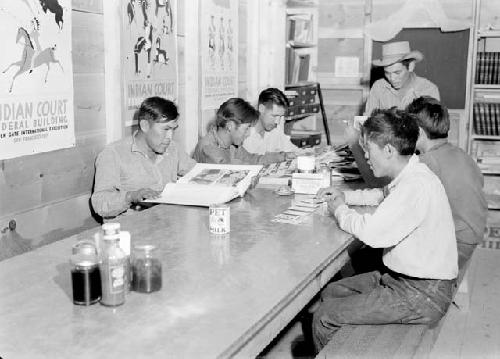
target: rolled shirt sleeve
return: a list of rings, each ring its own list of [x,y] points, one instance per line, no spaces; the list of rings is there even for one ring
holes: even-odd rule
[[[121,190],[120,185],[120,163],[119,157],[112,148],[105,148],[97,157],[95,165],[96,172],[95,177],[94,191],[91,198],[92,205],[94,209],[100,216],[105,217],[116,216],[128,209],[129,205],[125,199],[126,195],[126,191]]]
[[[358,237],[360,240],[374,248],[387,248],[395,245],[408,236],[422,221],[425,216],[425,208],[427,208],[426,196],[423,191],[415,186],[407,186],[409,185],[396,188],[393,193],[384,200],[373,214],[360,214],[346,205],[342,205],[337,208],[334,213],[342,229]]]
[[[350,205],[358,205],[375,206],[379,204],[384,199],[384,195],[383,190],[379,188],[371,189],[349,191],[344,191],[345,202]]]
[[[250,153],[242,146],[237,147],[239,148],[233,147],[231,148],[232,154],[231,158],[236,160],[242,164],[263,164],[263,165],[272,163],[281,162],[285,160],[285,154],[281,152],[268,152],[263,155],[261,155]]]

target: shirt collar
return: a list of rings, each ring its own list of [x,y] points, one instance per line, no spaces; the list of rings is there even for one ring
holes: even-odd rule
[[[440,148],[449,143],[446,138],[446,141],[439,142],[432,146],[427,152],[428,152],[439,149]]]
[[[217,127],[214,126],[212,129],[212,133],[215,141],[218,147],[220,148],[227,149],[231,147],[227,145],[226,145],[223,140],[219,137],[217,131]]]
[[[135,130],[132,136],[131,152],[135,152],[139,153],[145,157],[146,159],[150,160],[147,154],[136,142],[136,137],[138,133],[138,130]],[[158,163],[164,158],[164,154],[156,154],[155,160],[152,162],[157,163]],[[170,144],[169,148],[167,149],[167,153],[169,149],[172,144]]]
[[[401,171],[388,185],[388,187],[389,191],[390,191],[399,184],[406,175],[407,173],[412,171],[412,170],[415,166],[417,164],[420,162],[418,156],[414,154],[410,157],[410,158],[407,164]]]

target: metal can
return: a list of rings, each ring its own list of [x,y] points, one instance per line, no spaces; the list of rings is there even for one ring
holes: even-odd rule
[[[225,204],[215,204],[209,206],[209,229],[211,233],[218,234],[226,234],[230,232],[230,209],[229,205]]]

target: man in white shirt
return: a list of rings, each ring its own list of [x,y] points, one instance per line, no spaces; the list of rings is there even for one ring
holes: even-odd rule
[[[292,143],[289,136],[284,133],[284,119],[286,110],[288,107],[288,100],[281,90],[275,88],[267,88],[260,93],[258,103],[259,119],[254,127],[250,128],[250,134],[244,141],[243,146],[248,152],[262,155],[268,152],[296,152],[300,149]]]
[[[384,248],[383,262],[386,267],[382,270],[361,274],[332,283],[323,291],[320,306],[313,316],[313,338],[317,351],[321,349],[341,326],[350,324],[433,323],[443,316],[451,302],[453,284],[458,273],[457,252],[452,214],[444,188],[436,175],[414,155],[419,129],[415,119],[404,111],[394,109],[390,110],[376,110],[362,126],[362,142],[369,165],[377,177],[388,176],[391,181],[386,195],[379,189],[340,192],[333,187],[319,191],[318,196],[328,198],[328,209],[336,218],[341,228],[357,237],[364,243],[376,248]],[[379,205],[373,214],[361,214],[348,207],[345,203],[353,205]]]

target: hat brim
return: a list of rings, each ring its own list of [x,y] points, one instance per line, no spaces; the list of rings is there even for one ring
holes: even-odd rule
[[[373,60],[372,63],[375,66],[379,67],[383,67],[391,65],[401,61],[411,59],[415,60],[415,62],[420,62],[423,58],[423,54],[419,51],[412,51],[407,54],[403,55],[404,56],[388,57],[386,58]]]

